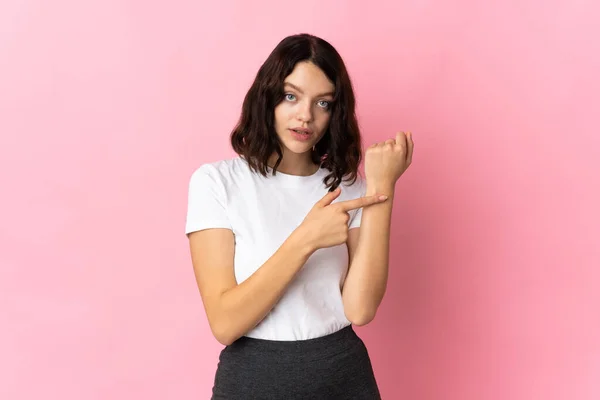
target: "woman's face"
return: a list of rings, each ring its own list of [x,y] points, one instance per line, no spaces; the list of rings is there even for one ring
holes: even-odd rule
[[[312,148],[321,138],[328,128],[330,117],[330,108],[333,98],[335,88],[333,83],[329,80],[322,70],[312,63],[308,62],[299,62],[290,75],[284,79],[284,99],[275,108],[275,130],[285,150],[298,154],[310,152]]]

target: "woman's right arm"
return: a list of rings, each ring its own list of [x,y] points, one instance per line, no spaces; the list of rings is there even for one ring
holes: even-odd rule
[[[255,327],[270,311],[308,259],[317,249],[331,247],[344,243],[348,238],[348,211],[382,202],[387,200],[376,195],[330,204],[340,195],[340,188],[328,193],[316,203],[300,225],[292,233],[272,256],[248,278],[238,285],[234,273],[234,238],[231,229],[216,228],[200,230],[188,234],[194,271],[210,326],[214,336],[222,344],[229,345]]]
[[[267,315],[283,294],[285,290],[313,252],[314,248],[309,243],[306,236],[298,230],[294,231],[275,253],[253,274],[241,283],[237,285],[234,273],[234,239],[232,231],[228,229],[209,229],[190,233],[189,239],[192,261],[197,282],[211,329],[216,339],[223,345],[229,345],[252,329]]]

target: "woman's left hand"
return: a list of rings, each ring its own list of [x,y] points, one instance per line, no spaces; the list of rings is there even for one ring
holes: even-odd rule
[[[405,172],[412,162],[414,144],[411,132],[397,132],[395,139],[389,139],[384,142],[373,144],[367,148],[365,158],[365,173],[367,186],[377,190],[393,190],[396,182],[401,175]]]

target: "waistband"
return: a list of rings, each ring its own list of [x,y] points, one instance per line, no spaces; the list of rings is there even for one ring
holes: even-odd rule
[[[224,350],[229,353],[239,353],[239,355],[247,355],[251,357],[258,353],[263,357],[268,357],[282,361],[300,358],[313,360],[330,357],[334,355],[349,351],[359,345],[364,345],[353,329],[351,324],[338,331],[328,335],[312,339],[288,341],[284,341],[270,340],[246,337],[241,337]]]

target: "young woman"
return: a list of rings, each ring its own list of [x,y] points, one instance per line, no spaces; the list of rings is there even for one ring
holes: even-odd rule
[[[192,175],[190,181],[186,227],[195,275],[210,327],[216,339],[225,346],[220,356],[213,388],[213,399],[379,399],[380,395],[366,348],[351,325],[363,326],[372,320],[385,292],[388,273],[389,234],[395,183],[411,163],[413,148],[412,134],[399,133],[385,142],[372,144],[365,152],[365,179],[359,178],[358,169],[362,156],[360,135],[355,113],[355,99],[350,79],[340,55],[327,41],[308,34],[289,36],[279,43],[261,67],[244,100],[241,117],[231,136],[231,144],[239,157],[201,165]]]

